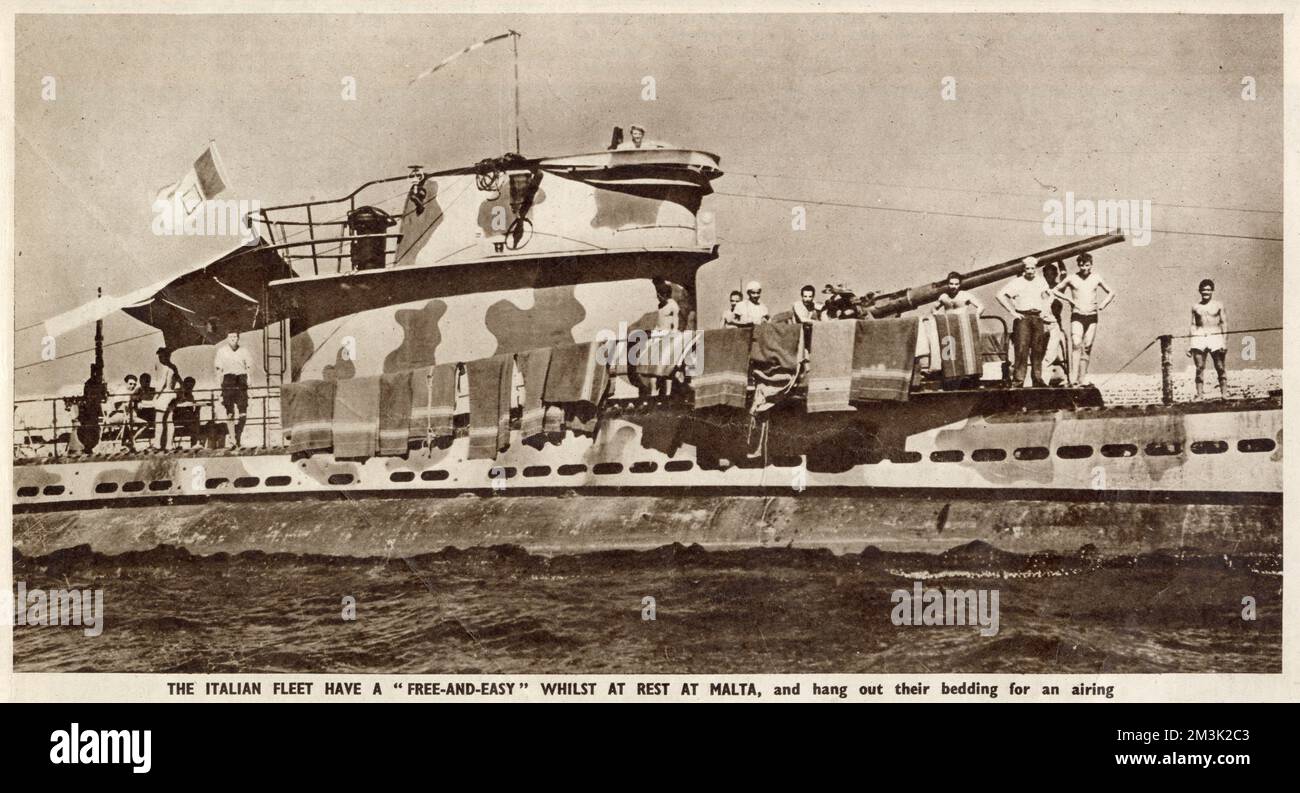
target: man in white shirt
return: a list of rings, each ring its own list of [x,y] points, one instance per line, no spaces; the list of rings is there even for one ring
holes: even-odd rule
[[[998,302],[1014,316],[1013,335],[1015,350],[1014,373],[1012,387],[1023,387],[1027,368],[1034,387],[1042,387],[1046,385],[1042,375],[1048,337],[1045,321],[1051,314],[1052,296],[1046,281],[1037,277],[1037,260],[1033,257],[1026,257],[1023,261],[1022,275],[1009,281],[997,295]]]
[[[218,345],[214,358],[214,371],[221,384],[222,404],[226,414],[226,423],[228,431],[228,447],[240,448],[242,431],[246,422],[248,399],[249,376],[253,370],[253,362],[248,350],[239,344],[239,332],[231,331],[223,344]]]
[[[747,284],[746,289],[747,300],[741,302],[735,307],[732,324],[738,326],[754,326],[768,321],[770,316],[768,309],[761,301],[762,287],[758,281],[752,281]]]

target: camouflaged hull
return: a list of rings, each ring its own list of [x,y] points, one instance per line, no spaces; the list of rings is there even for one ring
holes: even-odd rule
[[[1282,413],[1279,400],[1148,408],[1031,408],[1048,397],[1024,390],[1020,410],[988,413],[989,393],[931,393],[889,412],[809,415],[794,407],[773,415],[767,461],[745,457],[746,419],[693,414],[681,404],[622,401],[611,404],[595,439],[573,436],[539,450],[515,442],[494,461],[466,460],[467,438],[458,437],[444,448],[411,451],[409,457],[337,460],[327,453],[296,460],[285,454],[190,454],[16,466],[15,546],[29,554],[84,543],[108,553],[173,542],[196,552],[258,550],[361,555],[422,552],[454,545],[513,543],[546,552],[698,542],[707,546],[798,544],[857,551],[864,547],[941,550],[976,538],[1017,551],[1072,550],[1090,544],[1107,553],[1127,553],[1188,546],[1211,551],[1278,553],[1281,547]]]

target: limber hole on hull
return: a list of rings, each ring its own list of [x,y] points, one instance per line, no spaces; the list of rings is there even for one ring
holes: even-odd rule
[[[1056,453],[1059,458],[1064,459],[1085,459],[1091,457],[1093,453],[1093,447],[1089,445],[1065,445],[1058,448]]]
[[[1016,460],[1025,461],[1038,461],[1047,459],[1050,453],[1048,447],[1037,446],[1033,447],[1021,447],[1014,450],[1013,455]]]

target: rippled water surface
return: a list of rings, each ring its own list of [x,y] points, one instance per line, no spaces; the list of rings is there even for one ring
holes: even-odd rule
[[[1281,561],[1273,557],[1182,556],[1162,553],[1102,560],[1086,554],[1014,556],[977,543],[937,555],[867,552],[838,556],[823,550],[771,549],[708,552],[696,546],[541,557],[511,546],[445,551],[407,559],[318,557],[256,553],[198,556],[165,545],[146,552],[104,556],[82,547],[31,559],[15,554],[15,578],[30,588],[104,589],[105,629],[92,639],[75,627],[15,627],[15,664],[17,671],[557,673],[574,672],[677,673],[740,672],[1066,672],[1281,671]],[[973,626],[894,626],[891,593],[919,579],[928,587],[998,589],[1001,625],[996,636],[982,637]],[[1242,620],[1242,598],[1249,595],[1257,601],[1257,620]],[[357,620],[342,619],[345,595],[357,600]],[[655,620],[643,620],[643,597],[655,598]]]

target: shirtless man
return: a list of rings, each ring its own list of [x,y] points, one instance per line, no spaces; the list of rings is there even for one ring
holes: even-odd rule
[[[1195,380],[1196,396],[1198,400],[1204,398],[1203,378],[1207,355],[1212,359],[1217,372],[1221,399],[1227,399],[1226,355],[1228,331],[1224,306],[1219,300],[1214,299],[1215,283],[1207,278],[1199,283],[1200,301],[1192,306],[1190,331],[1191,341],[1188,352],[1195,362],[1196,369]]]
[[[1116,291],[1098,274],[1093,271],[1091,254],[1083,253],[1076,260],[1078,271],[1062,280],[1052,291],[1052,296],[1072,305],[1071,330],[1071,383],[1080,384],[1087,375],[1091,353],[1097,329],[1098,314],[1116,298]],[[1106,293],[1104,298],[1100,298],[1100,290]]]
[[[962,276],[956,272],[950,272],[947,277],[947,290],[940,294],[934,307],[934,312],[959,310],[970,307],[978,317],[983,314],[983,306],[970,292],[962,289]]]

